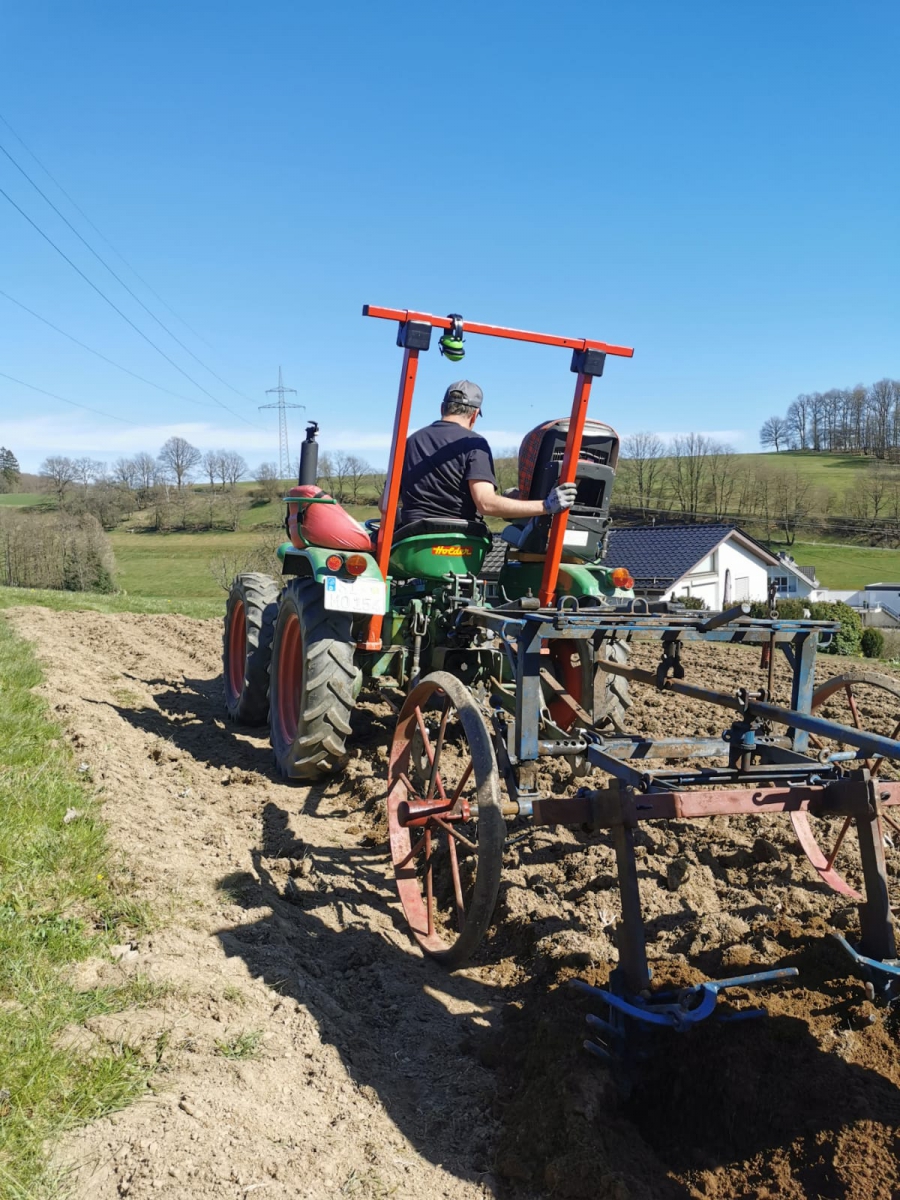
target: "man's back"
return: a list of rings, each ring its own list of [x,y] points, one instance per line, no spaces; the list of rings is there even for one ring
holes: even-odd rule
[[[414,433],[408,440],[401,484],[401,501],[400,524],[405,525],[424,518],[460,518],[473,521],[478,515],[468,484],[472,481],[484,481],[495,485],[494,463],[488,443],[483,437],[455,422],[438,420]]]

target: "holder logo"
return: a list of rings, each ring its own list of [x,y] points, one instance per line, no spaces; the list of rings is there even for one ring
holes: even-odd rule
[[[450,557],[467,557],[472,555],[472,548],[467,546],[435,546],[431,548],[431,555]]]

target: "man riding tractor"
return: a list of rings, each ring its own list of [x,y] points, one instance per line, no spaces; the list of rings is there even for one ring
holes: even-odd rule
[[[475,422],[482,413],[483,391],[477,384],[465,380],[450,384],[444,395],[439,419],[408,437],[401,482],[398,530],[420,520],[456,518],[470,521],[487,516],[516,520],[557,513],[572,508],[578,488],[575,483],[564,483],[553,487],[544,499],[519,500],[519,489],[513,489],[502,495],[498,494],[492,454],[486,439],[474,431]],[[381,512],[385,512],[387,493],[386,487],[380,503]]]

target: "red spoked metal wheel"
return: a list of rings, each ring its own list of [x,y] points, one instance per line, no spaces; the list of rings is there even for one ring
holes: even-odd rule
[[[391,748],[389,768],[388,807],[390,849],[399,898],[411,932],[425,952],[451,968],[460,966],[477,950],[491,922],[499,888],[506,828],[501,808],[499,775],[489,730],[481,710],[464,684],[447,672],[435,672],[425,677],[409,694],[398,717]]]
[[[897,739],[900,735],[900,682],[888,676],[873,672],[859,670],[832,678],[815,690],[810,710],[842,724]],[[859,855],[854,836],[848,838],[853,822],[853,817],[833,817],[811,818],[807,812],[794,812],[789,815],[802,848],[821,878],[836,892],[858,900],[862,899],[860,891],[846,878],[847,874],[861,878]],[[900,870],[900,809],[882,811],[882,838],[885,845],[888,875],[896,877]],[[900,781],[900,760],[876,757],[865,762],[874,776],[893,781]],[[849,751],[854,748],[842,742],[810,735],[809,743],[812,751]]]
[[[245,724],[264,724],[268,715],[268,691],[270,655],[280,587],[274,578],[256,572],[241,574],[234,579],[228,597],[223,638],[223,677],[226,711],[232,720]]]

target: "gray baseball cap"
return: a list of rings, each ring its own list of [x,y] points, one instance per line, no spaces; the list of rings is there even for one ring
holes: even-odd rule
[[[451,384],[446,390],[443,399],[443,404],[452,401],[480,410],[483,402],[483,393],[481,387],[470,381],[462,380]]]

